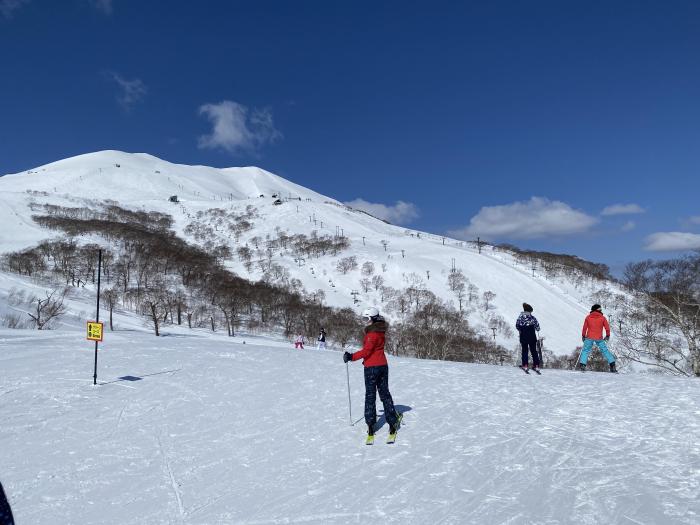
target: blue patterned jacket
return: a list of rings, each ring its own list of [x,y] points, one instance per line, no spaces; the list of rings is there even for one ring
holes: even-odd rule
[[[536,332],[540,332],[540,327],[536,318],[529,312],[522,312],[518,318],[515,325],[520,335],[520,341],[537,341],[537,336]]]

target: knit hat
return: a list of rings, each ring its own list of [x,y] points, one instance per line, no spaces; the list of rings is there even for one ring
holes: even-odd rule
[[[526,312],[533,312],[533,307],[527,303],[523,303],[523,310]]]
[[[591,313],[597,311],[601,311],[602,309],[601,305],[599,304],[594,304],[591,308]]]

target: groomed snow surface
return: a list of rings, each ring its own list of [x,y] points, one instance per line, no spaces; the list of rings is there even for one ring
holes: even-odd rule
[[[92,386],[93,346],[78,329],[50,331],[0,329],[0,478],[19,524],[281,524],[285,523],[536,524],[698,524],[700,520],[700,381],[635,374],[605,374],[545,370],[542,376],[526,375],[517,368],[390,358],[390,387],[398,408],[406,412],[396,445],[384,444],[388,429],[378,403],[381,427],[375,446],[364,446],[362,365],[350,364],[353,427],[349,423],[346,369],[339,351],[297,350],[288,342],[242,334],[234,338],[169,329],[159,338],[139,328],[107,333],[98,360],[98,386]]]
[[[125,312],[116,312],[117,332],[107,332],[99,354],[97,386],[92,384],[94,346],[85,340],[84,322],[93,310],[94,291],[72,289],[66,300],[68,312],[51,332],[0,328],[0,479],[19,525],[375,523],[430,524],[700,524],[700,381],[641,374],[602,374],[544,370],[543,376],[526,375],[517,368],[390,358],[390,385],[396,405],[406,414],[396,445],[384,444],[388,429],[378,402],[381,426],[375,446],[364,446],[362,364],[349,365],[353,427],[349,419],[346,369],[339,350],[294,350],[292,344],[270,335],[238,334],[235,338],[165,325],[159,339],[145,328],[143,319]],[[455,300],[446,283],[451,266],[462,270],[480,292],[495,291],[494,311],[513,324],[523,300],[534,305],[549,348],[557,355],[569,354],[579,342],[580,327],[595,290],[615,283],[571,281],[562,276],[551,281],[502,253],[476,250],[452,240],[399,228],[338,206],[335,201],[257,168],[223,169],[175,165],[148,155],[101,151],[0,178],[0,253],[27,248],[52,235],[30,219],[38,205],[86,206],[80,198],[110,198],[129,208],[172,213],[180,235],[198,212],[218,207],[239,213],[252,204],[259,212],[255,227],[232,248],[280,229],[293,233],[337,235],[338,230],[352,241],[352,250],[338,256],[356,255],[359,263],[372,260],[388,285],[401,289],[412,274],[425,276],[425,285],[444,300]],[[325,290],[327,304],[361,309],[378,303],[376,292],[362,293],[357,305],[351,292],[359,287],[359,270],[341,276],[335,269],[338,257],[308,260],[302,267],[290,257],[274,256],[308,291]],[[15,292],[43,296],[47,285],[0,272],[0,320],[15,314],[26,321],[28,307]],[[469,322],[486,327],[489,321],[478,307]],[[271,194],[301,199],[273,206]],[[511,349],[515,338],[499,334],[498,342]],[[231,269],[255,280],[233,259]],[[166,200],[173,194],[180,196],[178,206]],[[331,345],[334,327],[326,326]]]

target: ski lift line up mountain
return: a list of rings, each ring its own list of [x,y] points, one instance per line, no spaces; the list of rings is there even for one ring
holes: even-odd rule
[[[445,301],[456,305],[456,299],[446,282],[452,262],[481,293],[488,291],[496,293],[488,312],[473,311],[469,323],[489,329],[486,314],[499,314],[509,325],[516,319],[523,301],[533,304],[551,349],[560,354],[569,353],[580,340],[580,325],[592,292],[603,285],[614,287],[614,283],[587,281],[584,287],[563,277],[551,281],[533,275],[529,268],[519,267],[513,255],[482,246],[480,255],[474,242],[458,240],[390,224],[257,167],[219,168],[173,164],[147,154],[132,154],[115,151],[102,151],[62,160],[23,172],[0,177],[0,219],[5,224],[18,224],[15,228],[0,231],[0,252],[4,253],[29,247],[56,233],[42,229],[32,219],[32,206],[51,204],[62,206],[95,205],[106,199],[125,207],[170,214],[173,218],[175,233],[193,243],[199,242],[183,231],[202,212],[218,208],[241,214],[252,205],[260,216],[252,221],[252,230],[244,233],[235,241],[222,230],[218,232],[211,226],[218,243],[229,243],[233,251],[255,237],[276,236],[276,231],[308,235],[315,231],[327,235],[340,231],[350,242],[350,247],[336,257],[327,256],[314,260],[315,274],[332,276],[332,285],[319,280],[291,258],[273,254],[273,261],[287,269],[291,277],[299,279],[307,290],[326,289],[330,306],[356,306],[355,298],[363,305],[381,304],[380,295],[374,288],[356,295],[329,293],[339,290],[358,290],[361,275],[358,268],[343,275],[336,270],[338,259],[355,255],[360,266],[365,261],[374,262],[375,274],[382,277],[384,285],[397,289],[406,288],[405,276],[421,276],[422,285]],[[235,257],[226,264],[240,276],[254,280],[261,278],[259,269],[245,270]],[[499,334],[498,343],[511,348],[517,341]],[[168,199],[176,196],[179,207]],[[216,202],[206,196],[221,196]]]

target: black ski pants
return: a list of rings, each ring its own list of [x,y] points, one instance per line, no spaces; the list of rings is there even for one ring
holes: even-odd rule
[[[528,362],[528,351],[532,354],[533,360],[533,366],[538,367],[540,366],[540,362],[539,355],[537,348],[537,340],[533,338],[529,338],[527,339],[521,339],[522,353],[522,366],[527,368]]]
[[[383,404],[386,421],[393,427],[397,421],[397,416],[392,397],[389,391],[388,382],[388,377],[389,373],[387,364],[382,366],[365,367],[364,372],[365,386],[366,390],[365,397],[365,420],[368,426],[376,424],[376,393],[379,392],[379,397]]]

